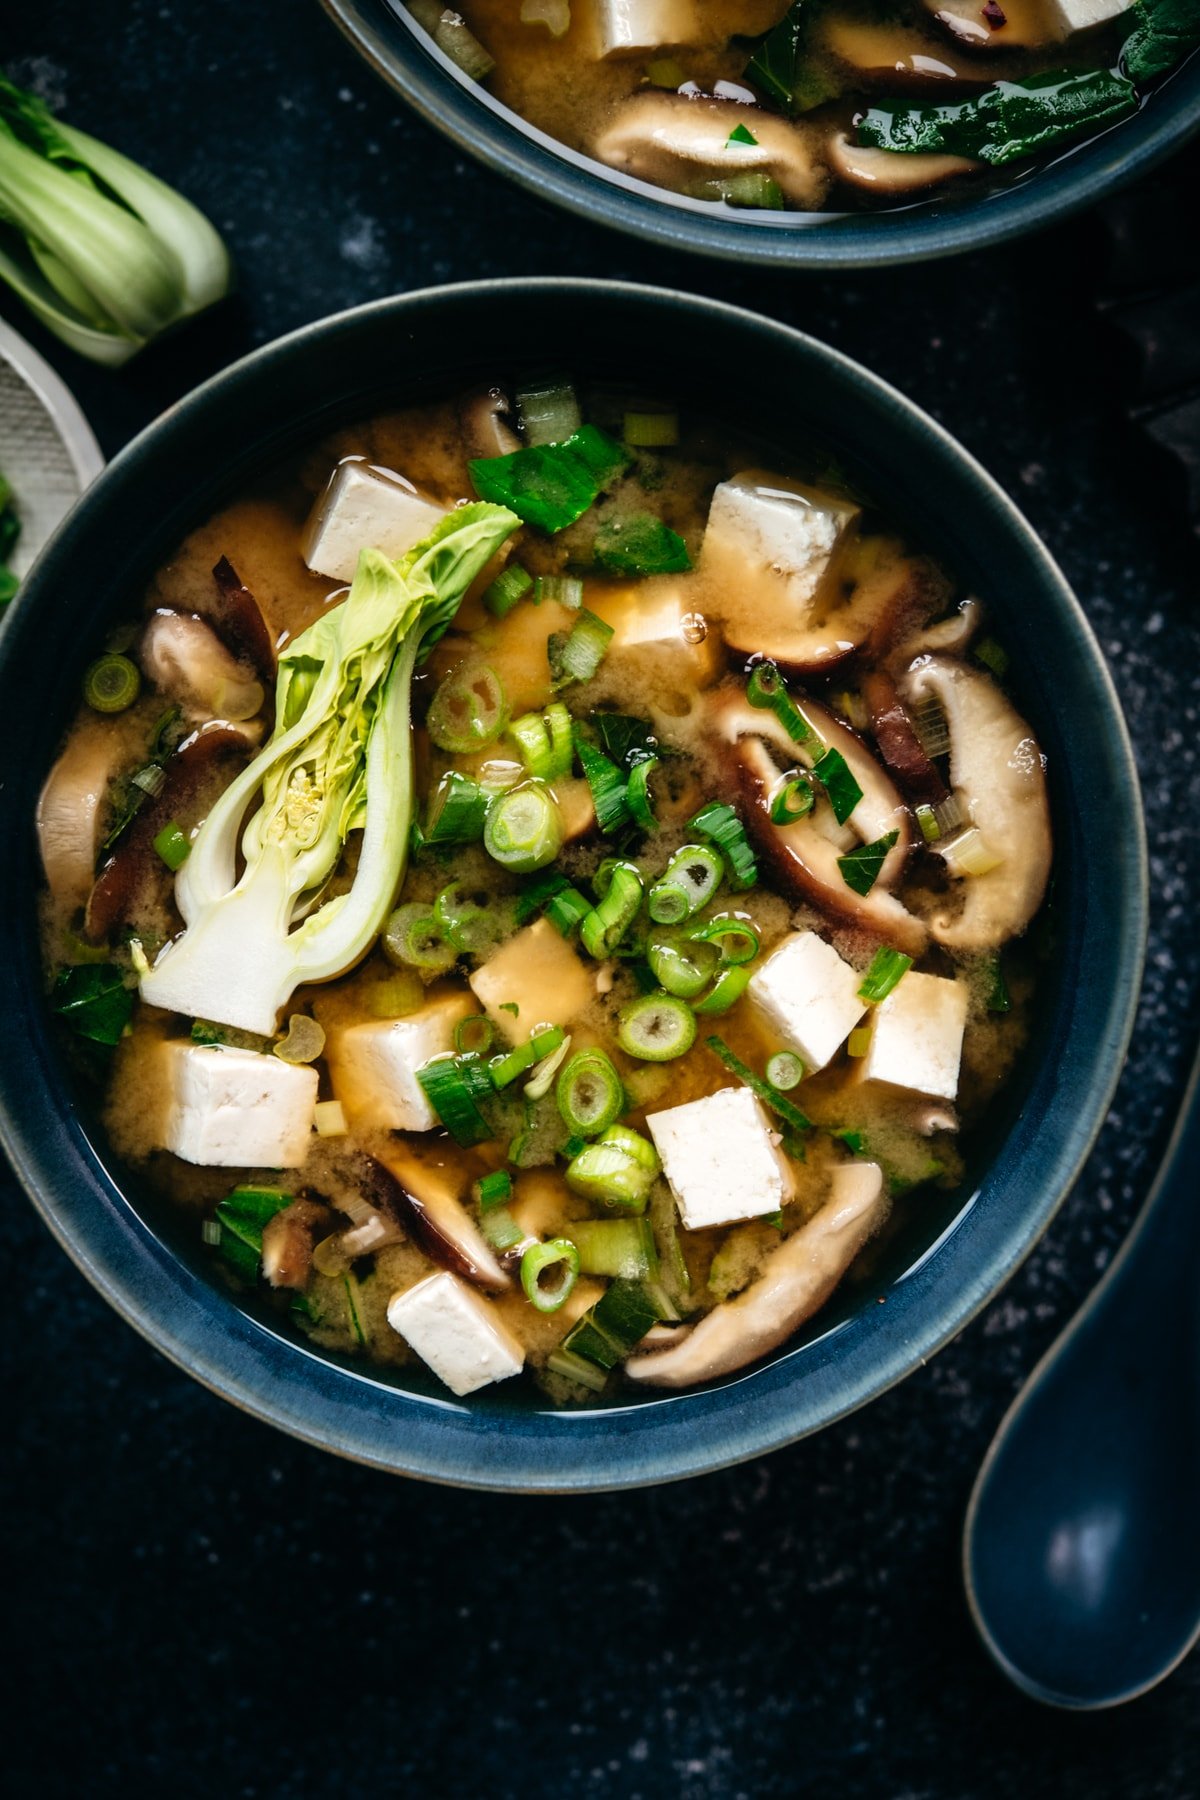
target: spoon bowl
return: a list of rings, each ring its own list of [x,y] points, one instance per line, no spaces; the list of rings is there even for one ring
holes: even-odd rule
[[[975,1484],[965,1526],[964,1569],[969,1604],[985,1645],[1009,1678],[1035,1699],[1064,1708],[1098,1710],[1142,1695],[1175,1668],[1200,1637],[1200,1539],[1194,1523],[1200,1476],[1200,1066],[1198,1055],[1174,1132],[1147,1203],[1122,1250],[1082,1311],[1039,1364],[1001,1425]]]

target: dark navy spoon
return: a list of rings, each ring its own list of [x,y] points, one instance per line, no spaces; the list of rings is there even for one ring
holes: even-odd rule
[[[1147,1203],[1110,1270],[1072,1323],[1044,1357],[1007,1414],[980,1470],[966,1516],[963,1569],[969,1605],[986,1647],[1011,1680],[1033,1698],[1063,1708],[1092,1709],[1119,1704],[1146,1692],[1176,1667],[1200,1634],[1200,1108],[1198,1054],[1173,1134]]]

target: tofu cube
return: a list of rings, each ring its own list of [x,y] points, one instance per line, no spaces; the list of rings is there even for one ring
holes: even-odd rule
[[[602,58],[609,58],[694,42],[698,35],[698,21],[694,0],[597,0],[597,18]]]
[[[422,497],[403,477],[374,467],[359,459],[348,459],[337,466],[307,525],[303,554],[307,565],[316,572],[347,584],[353,580],[361,549],[373,548],[397,559],[425,537],[445,515],[445,510]]]
[[[275,1056],[247,1050],[170,1041],[162,1044],[163,1147],[187,1162],[201,1166],[280,1169],[298,1167],[305,1162],[311,1145],[319,1078],[315,1069],[285,1063]]]
[[[525,1351],[500,1318],[494,1307],[457,1276],[441,1271],[418,1283],[415,1287],[393,1295],[387,1307],[388,1322],[453,1393],[460,1397],[521,1372]]]
[[[1048,12],[1059,37],[1066,38],[1077,32],[1091,29],[1114,19],[1128,9],[1132,0],[1049,0]]]
[[[537,1024],[569,1025],[586,1007],[593,997],[591,974],[573,948],[564,939],[549,921],[544,918],[518,932],[468,978],[472,989],[488,1015],[510,1043],[524,1042]],[[516,1015],[505,1008],[512,1005],[519,1007]]]
[[[418,1080],[417,1071],[433,1057],[452,1050],[454,1026],[475,1009],[466,994],[453,994],[423,1007],[419,1012],[399,1019],[371,1021],[347,1027],[332,1036],[327,1054],[335,1093],[351,1122],[368,1129],[429,1131],[439,1122]]]
[[[804,613],[811,607],[835,554],[861,513],[858,507],[842,499],[762,471],[744,471],[717,485],[710,506],[701,562],[709,576],[761,592],[765,585],[779,601]]]
[[[737,1222],[776,1212],[794,1196],[794,1179],[760,1103],[749,1087],[739,1086],[647,1116],[647,1123],[685,1227],[694,1230]]]
[[[801,1058],[808,1074],[826,1067],[866,1011],[866,1003],[857,995],[862,976],[815,932],[805,931],[789,936],[767,959],[748,983],[747,997],[759,1019],[779,1048],[793,1049]]]
[[[876,1007],[868,1052],[862,1067],[862,1077],[949,1101],[956,1097],[968,1001],[966,985],[955,980],[908,971],[885,1000]]]
[[[614,631],[605,659],[605,668],[611,671],[623,664],[634,674],[657,684],[672,683],[678,687],[711,685],[724,669],[719,634],[707,624],[675,582],[665,579],[648,581],[598,602],[596,609]]]

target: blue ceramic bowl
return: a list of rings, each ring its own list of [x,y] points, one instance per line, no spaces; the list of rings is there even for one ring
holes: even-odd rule
[[[840,215],[741,214],[663,191],[575,152],[525,122],[478,84],[465,77],[414,22],[401,0],[321,0],[326,9],[363,57],[424,119],[494,170],[574,212],[676,251],[692,251],[739,262],[818,269],[880,266],[979,249],[1059,221],[1144,173],[1183,144],[1200,125],[1200,55],[1193,56],[1135,116],[984,197],[963,193],[884,212]]]
[[[1073,1182],[1108,1106],[1125,1050],[1139,984],[1145,924],[1144,845],[1136,781],[1122,717],[1094,638],[1059,572],[1004,493],[934,422],[861,367],[796,331],[707,299],[616,284],[548,280],[470,284],[422,292],[353,310],[285,337],[211,380],[143,433],[107,468],[44,552],[0,631],[0,715],[21,755],[0,786],[0,840],[9,848],[0,896],[0,1123],[11,1158],[50,1229],[107,1299],[158,1348],[218,1393],[304,1439],[372,1464],[442,1481],[519,1490],[577,1490],[645,1484],[713,1469],[785,1444],[864,1404],[926,1360],[994,1294],[1034,1243]],[[986,599],[1013,658],[1019,698],[1048,753],[1057,836],[1057,948],[1032,1051],[958,1193],[921,1197],[866,1287],[845,1286],[808,1330],[762,1366],[704,1390],[560,1413],[543,1408],[530,1384],[510,1384],[455,1403],[421,1369],[374,1373],[315,1351],[272,1316],[241,1308],[210,1277],[197,1236],[109,1159],[84,1093],[67,1068],[40,990],[35,918],[39,876],[32,823],[37,793],[77,699],[80,675],[111,621],[136,609],[145,579],[181,536],[258,471],[334,427],[394,403],[432,398],[535,362],[612,375],[606,344],[620,344],[622,377],[652,376],[655,391],[691,391],[700,365],[738,371],[722,409],[729,422],[770,438],[776,421],[811,434]]]

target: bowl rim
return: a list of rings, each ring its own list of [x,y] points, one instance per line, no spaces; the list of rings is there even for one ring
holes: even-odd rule
[[[484,94],[485,105],[443,52],[423,40],[389,0],[320,0],[325,11],[370,67],[429,124],[492,170],[541,199],[548,199],[585,219],[598,222],[670,250],[780,268],[884,267],[978,250],[1047,227],[1081,211],[1157,166],[1200,128],[1200,53],[1194,53],[1138,113],[1061,154],[1053,163],[978,202],[936,212],[919,204],[878,214],[832,216],[819,223],[791,227],[720,214],[625,177],[560,144]]]
[[[293,358],[322,349],[343,334],[398,329],[439,305],[490,305],[504,295],[560,307],[574,296],[661,312],[683,308],[803,364],[824,365],[837,384],[929,441],[931,459],[953,464],[1020,553],[1024,567],[1067,630],[1079,658],[1076,684],[1095,711],[1105,807],[1124,829],[1106,869],[1105,905],[1087,912],[1087,929],[1118,932],[1103,998],[1092,992],[1087,1071],[1069,1104],[1062,1101],[1059,1136],[1038,1147],[1039,1181],[1019,1193],[1019,1210],[1000,1219],[973,1191],[945,1232],[891,1287],[885,1313],[865,1306],[830,1330],[715,1388],[659,1397],[653,1404],[584,1412],[478,1412],[460,1403],[413,1396],[269,1331],[194,1272],[136,1217],[67,1099],[57,1059],[41,1040],[0,1061],[0,1141],[44,1222],[93,1285],[152,1345],[214,1392],[302,1440],[367,1464],[453,1485],[524,1492],[578,1492],[635,1487],[712,1471],[761,1455],[832,1423],[896,1385],[964,1328],[1028,1256],[1073,1185],[1108,1110],[1132,1029],[1144,957],[1148,907],[1145,833],[1132,750],[1111,677],[1084,614],[1055,563],[1008,496],[949,433],[899,392],[843,354],[788,326],[712,298],[630,283],[545,277],[452,284],[371,302],[299,328],[216,374],[145,429],[116,456],[45,548],[0,630],[0,688],[12,678],[14,631],[75,558],[113,493],[136,487],[143,466],[212,424],[243,388],[275,381]],[[0,1002],[31,1019],[39,1040],[37,981],[15,956],[0,961]],[[1092,911],[1121,925],[1095,924]]]

